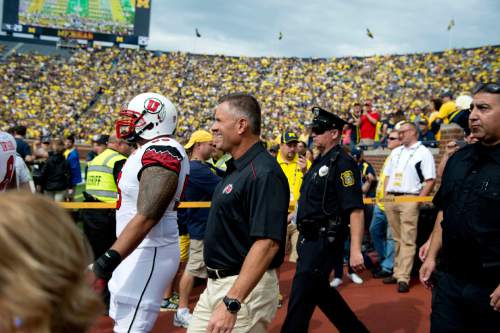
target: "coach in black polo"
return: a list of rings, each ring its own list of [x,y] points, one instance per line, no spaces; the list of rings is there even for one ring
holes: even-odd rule
[[[210,210],[204,242],[204,257],[209,277],[208,283],[195,308],[188,332],[256,332],[267,331],[266,327],[276,314],[278,299],[278,282],[275,270],[283,262],[285,246],[286,227],[290,194],[287,179],[276,161],[266,150],[259,139],[261,118],[260,106],[253,96],[242,94],[232,94],[222,98],[215,112],[215,122],[212,128],[216,147],[232,155],[233,159],[229,161],[226,175],[215,189]]]

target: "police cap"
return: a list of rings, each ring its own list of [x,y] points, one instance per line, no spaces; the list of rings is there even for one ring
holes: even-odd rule
[[[313,133],[317,134],[321,134],[328,130],[334,129],[341,130],[343,129],[343,126],[348,123],[336,115],[323,109],[319,107],[313,107],[312,110],[314,116],[311,127]]]

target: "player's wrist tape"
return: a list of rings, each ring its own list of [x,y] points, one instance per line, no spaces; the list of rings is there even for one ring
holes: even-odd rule
[[[122,261],[121,255],[116,251],[112,249],[109,249],[101,256],[97,259],[93,265],[93,270],[96,276],[103,279],[108,280],[111,278],[113,272],[116,268]]]

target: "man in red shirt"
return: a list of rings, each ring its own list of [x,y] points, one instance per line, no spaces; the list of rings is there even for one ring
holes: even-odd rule
[[[367,100],[364,104],[362,114],[360,120],[360,140],[359,145],[363,146],[373,147],[376,130],[376,125],[380,117],[376,111],[372,109],[372,104],[371,100]]]

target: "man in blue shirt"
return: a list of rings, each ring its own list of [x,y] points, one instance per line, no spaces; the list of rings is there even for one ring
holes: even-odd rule
[[[421,120],[418,125],[419,127],[419,139],[417,140],[421,141],[424,146],[434,148],[438,147],[438,143],[435,136],[433,132],[429,131],[429,129],[428,124],[426,120]]]
[[[64,153],[64,155],[70,166],[71,174],[71,187],[68,191],[69,196],[69,200],[72,201],[73,199],[74,192],[76,185],[82,182],[81,170],[78,151],[75,146],[75,138],[73,134],[67,136],[64,143],[66,150]]]
[[[203,242],[209,211],[209,209],[192,208],[179,211],[179,221],[186,223],[190,237],[190,241],[189,258],[185,269],[182,275],[179,286],[180,296],[178,309],[174,317],[174,326],[187,328],[191,317],[188,306],[189,296],[193,286],[195,277],[202,278],[207,278],[206,266],[203,257]],[[203,130],[199,130],[194,132],[185,147],[190,157],[190,174],[189,182],[185,190],[184,196],[184,201],[211,201],[213,192],[220,179],[213,171],[210,164],[206,162],[210,157],[213,152],[212,134]]]

